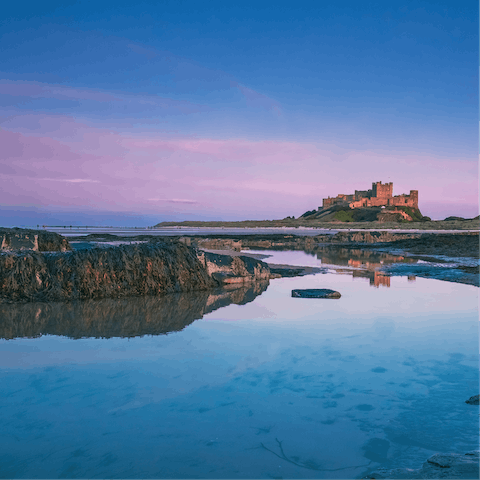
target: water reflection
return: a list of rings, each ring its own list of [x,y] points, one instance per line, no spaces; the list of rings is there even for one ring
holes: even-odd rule
[[[390,287],[390,276],[384,274],[376,271],[372,272],[354,271],[351,276],[355,277],[368,278],[371,286],[378,287],[382,286],[386,287]]]
[[[389,288],[391,285],[391,279],[390,275],[384,273],[379,271],[355,270],[345,269],[339,268],[334,270],[337,274],[351,276],[356,279],[356,278],[365,279],[369,281],[369,285],[377,288],[381,287],[385,287]],[[409,276],[408,278],[410,282],[416,280],[416,276]]]
[[[76,338],[93,337],[98,338],[129,337],[164,334],[181,330],[192,322],[217,309],[232,304],[242,305],[251,302],[267,289],[269,281],[238,288],[168,295],[160,297],[150,297],[92,300],[79,302],[35,303],[19,305],[0,305],[0,338],[11,339],[22,337],[37,337],[48,334]]]
[[[316,257],[324,264],[329,264],[346,266],[356,269],[352,271],[343,271],[342,274],[347,272],[355,278],[365,278],[369,280],[370,285],[379,288],[380,286],[389,288],[391,284],[390,275],[380,271],[379,270],[385,265],[397,263],[410,264],[417,263],[417,260],[400,255],[394,255],[382,252],[374,252],[366,250],[342,248],[320,247],[316,252]],[[411,274],[408,278],[409,281],[415,281],[416,277]]]
[[[478,289],[471,286],[418,278],[414,286],[404,277],[391,277],[391,289],[370,288],[367,281],[353,282],[348,275],[326,274],[273,280],[267,290],[250,302],[248,294],[235,299],[231,296],[189,301],[191,306],[198,305],[196,315],[212,311],[180,332],[168,335],[102,339],[72,339],[56,336],[0,342],[0,406],[2,410],[2,434],[0,438],[0,478],[365,478],[368,469],[417,468],[435,452],[465,452],[478,447],[478,408],[464,402],[478,390]],[[166,307],[144,308],[141,299],[129,299],[131,307],[124,301],[85,302],[68,320],[90,333],[92,323],[128,322],[130,330],[117,326],[123,334],[135,329],[135,321],[144,329],[159,324]],[[342,298],[334,302],[294,299],[290,293],[293,288],[325,288],[341,291]],[[171,318],[164,332],[173,325],[182,330],[180,319]],[[213,310],[231,299],[247,304],[239,306],[233,304]],[[156,305],[162,299],[145,299],[145,305]],[[105,306],[115,303],[117,308],[110,310]]]
[[[316,267],[322,266],[334,271],[338,274],[351,276],[355,278],[364,278],[368,280],[370,285],[377,288],[391,286],[391,275],[383,270],[385,266],[395,264],[408,266],[417,264],[418,260],[403,256],[383,252],[341,247],[329,245],[330,246],[315,246],[309,249],[286,250],[279,248],[272,250],[248,250],[252,253],[269,253],[269,257],[264,259],[267,263],[278,264],[301,265]],[[413,283],[416,279],[416,275],[408,274],[408,280]]]
[[[382,267],[383,265],[397,263],[417,263],[417,260],[400,255],[395,255],[382,252],[357,249],[343,248],[334,248],[330,247],[318,247],[315,251],[316,257],[324,264],[328,264],[353,267],[358,268],[364,268],[368,270],[374,270]]]

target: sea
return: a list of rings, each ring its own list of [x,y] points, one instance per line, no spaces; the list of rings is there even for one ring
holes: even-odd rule
[[[391,258],[319,258],[303,252],[262,251],[267,262],[323,267],[323,274],[274,279],[261,288],[232,290],[227,296],[199,293],[156,299],[99,300],[73,304],[36,304],[2,307],[4,320],[0,320],[0,478],[200,478],[362,478],[379,468],[419,468],[434,453],[465,453],[479,448],[479,408],[464,402],[479,391],[479,350],[478,287],[411,275],[378,275],[372,264],[396,260]],[[291,290],[301,288],[329,288],[342,293],[339,299],[292,298]],[[7,318],[23,323],[13,328]]]

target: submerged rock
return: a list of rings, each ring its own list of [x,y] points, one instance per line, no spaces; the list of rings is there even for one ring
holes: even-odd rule
[[[328,269],[324,268],[305,266],[294,266],[279,264],[274,264],[270,263],[269,265],[271,273],[271,278],[290,277],[294,277],[314,274],[321,273],[326,273]]]
[[[292,297],[299,298],[332,298],[337,299],[341,297],[341,295],[339,292],[329,289],[296,289],[292,291]]]
[[[479,405],[479,403],[480,395],[476,395],[469,398],[469,399],[465,401],[465,403],[473,405]]]
[[[439,479],[443,478],[448,479],[456,478],[465,479],[475,479],[479,478],[479,450],[467,452],[465,455],[457,454],[436,454],[432,456],[423,464],[422,468],[418,469],[401,468],[391,470],[379,469],[364,477],[364,479]]]

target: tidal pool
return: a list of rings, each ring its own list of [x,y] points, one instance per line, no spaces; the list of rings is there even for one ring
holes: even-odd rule
[[[80,326],[76,336],[60,328],[57,336],[44,326],[30,334],[41,337],[0,339],[0,404],[1,408],[0,469],[1,478],[359,478],[378,467],[418,467],[435,452],[462,453],[479,448],[478,408],[464,402],[479,391],[478,287],[421,278],[391,277],[388,288],[349,275],[329,274],[272,280],[266,289],[217,309],[205,308],[211,300],[200,298],[195,315],[166,335],[167,329],[148,330],[164,307],[147,302],[128,311],[125,300],[67,309],[70,321]],[[293,288],[331,288],[343,294],[339,300],[300,299],[290,297]],[[93,338],[87,336],[109,336],[91,325],[101,321],[115,323],[116,319],[129,324],[110,338]],[[138,336],[134,336],[136,315],[140,315]]]

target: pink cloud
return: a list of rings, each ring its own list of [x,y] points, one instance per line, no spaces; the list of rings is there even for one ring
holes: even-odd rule
[[[67,117],[43,117],[23,132],[0,129],[0,173],[2,180],[0,203],[8,206],[13,201],[23,204],[34,199],[41,205],[89,206],[93,208],[109,208],[117,211],[162,212],[197,212],[219,216],[240,215],[246,218],[282,218],[288,215],[299,215],[320,205],[323,197],[370,188],[372,181],[394,181],[394,194],[407,193],[411,188],[420,190],[420,207],[425,202],[427,216],[432,203],[440,203],[445,199],[458,206],[458,215],[465,206],[478,205],[477,164],[462,158],[452,159],[406,154],[387,154],[373,150],[347,150],[331,145],[291,141],[197,138],[178,135],[174,137],[163,134],[125,134],[75,121]],[[415,176],[411,175],[411,167],[415,167]]]
[[[151,198],[153,199],[149,199],[149,201],[154,202],[164,202],[173,203],[188,204],[192,205],[200,203],[199,202],[195,200],[185,199],[174,199],[176,198],[171,199]]]

